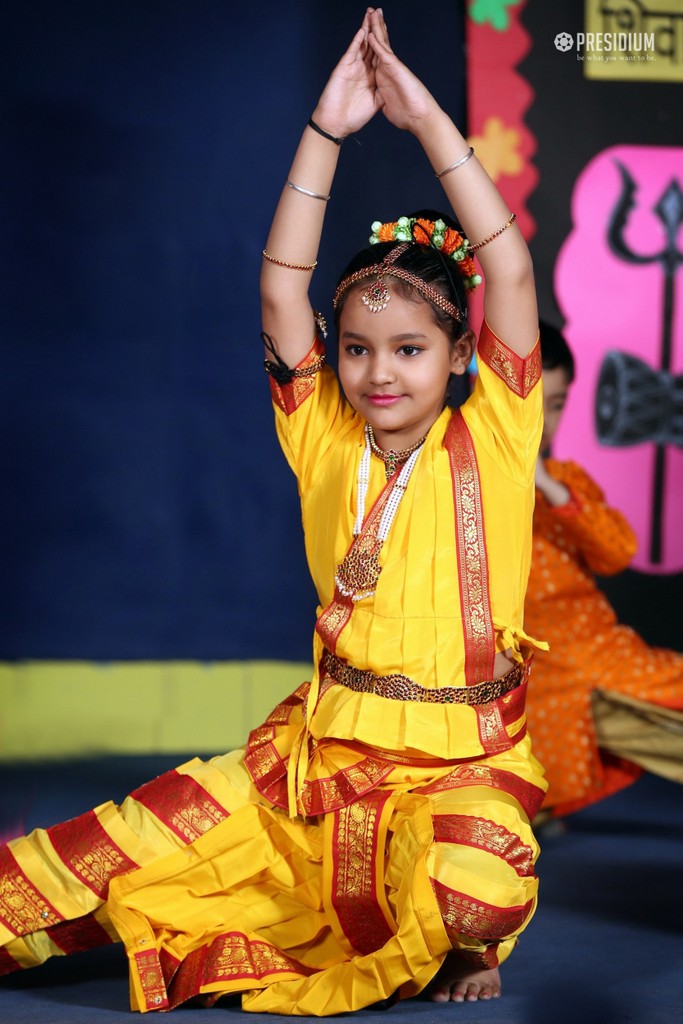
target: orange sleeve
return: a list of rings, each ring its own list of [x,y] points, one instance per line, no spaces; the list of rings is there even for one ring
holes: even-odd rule
[[[597,575],[607,576],[616,574],[627,568],[637,549],[636,537],[628,522],[621,512],[607,505],[602,491],[583,469],[574,462],[560,462],[550,459],[545,464],[552,477],[565,485],[571,493],[571,500],[566,506],[549,507],[550,514],[562,520],[564,529],[579,549],[588,568]]]

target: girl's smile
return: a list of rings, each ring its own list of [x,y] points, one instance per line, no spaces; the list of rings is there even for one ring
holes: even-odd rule
[[[392,394],[378,393],[368,395],[368,400],[374,405],[381,407],[387,407],[392,405],[400,400],[402,396]]]

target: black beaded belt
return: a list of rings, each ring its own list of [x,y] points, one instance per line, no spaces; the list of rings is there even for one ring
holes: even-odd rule
[[[325,649],[321,661],[323,680],[328,679],[357,692],[369,692],[389,699],[430,703],[455,703],[473,706],[484,705],[496,700],[515,689],[528,675],[528,662],[515,664],[503,677],[468,686],[457,687],[426,688],[400,674],[377,676],[369,670],[360,669],[350,665]]]

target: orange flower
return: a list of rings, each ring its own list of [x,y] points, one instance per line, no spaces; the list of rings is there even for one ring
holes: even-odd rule
[[[445,234],[443,244],[441,247],[442,251],[447,255],[449,255],[461,246],[463,242],[462,236],[456,231],[454,229],[448,228]]]
[[[464,278],[470,277],[478,273],[477,269],[472,257],[468,256],[459,262],[459,269]]]
[[[392,222],[383,224],[382,225],[379,231],[379,240],[382,242],[393,241],[394,237],[394,231],[396,227],[396,222]]]
[[[413,236],[416,242],[424,245],[428,244],[428,239],[431,239],[434,229],[434,222],[426,219],[419,218],[415,220],[415,226],[419,225],[422,230],[417,230],[413,229]]]

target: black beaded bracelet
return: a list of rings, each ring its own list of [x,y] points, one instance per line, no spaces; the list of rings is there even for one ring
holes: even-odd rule
[[[343,143],[345,137],[339,138],[335,137],[327,132],[315,123],[311,117],[308,122],[308,126],[312,128],[316,132],[323,137],[339,146]]]

